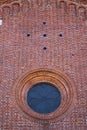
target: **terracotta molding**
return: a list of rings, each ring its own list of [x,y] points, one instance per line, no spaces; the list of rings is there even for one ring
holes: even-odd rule
[[[30,72],[24,76],[19,80],[17,82],[15,86],[15,95],[17,103],[20,108],[24,113],[24,115],[28,118],[33,117],[31,118],[46,120],[51,120],[55,118],[59,117],[59,118],[64,115],[65,112],[67,111],[71,104],[72,104],[75,92],[74,88],[73,90],[73,85],[71,83],[67,78],[67,77],[62,74],[62,73],[51,70],[41,69],[40,70],[36,70],[32,72]],[[38,83],[40,83],[41,82],[46,82],[50,83],[54,85],[60,90],[62,98],[61,104],[57,110],[51,113],[46,115],[37,113],[35,112],[28,106],[26,97],[27,93],[32,86]]]
[[[87,9],[87,5],[79,4],[75,2],[64,0],[58,0],[60,1],[56,0],[55,0],[55,4],[56,10],[57,8],[60,9],[60,8],[57,7],[61,7],[61,2],[62,4],[62,9],[63,7],[66,13],[69,12],[70,5],[75,5],[75,16],[80,16],[78,17],[84,20],[86,20],[87,16],[86,17],[87,14],[85,13]],[[50,3],[46,1],[47,2],[42,2],[41,0],[41,2],[38,0],[37,0],[34,2],[33,2],[30,0],[31,1],[27,0],[25,1],[29,3],[29,7],[27,7],[32,9],[33,8],[37,8],[42,7],[42,8],[50,7],[54,7],[53,4],[54,3],[50,0]],[[12,11],[13,4],[14,5],[20,4],[19,5],[20,10],[19,8],[20,12],[22,9],[20,9],[24,7],[21,7],[25,4],[21,3],[24,1],[20,0],[17,0],[19,1],[12,1],[9,3],[5,3],[0,6],[0,8],[2,11],[4,7],[5,10],[6,7],[10,7],[11,9],[10,13],[11,12],[13,12],[13,14],[16,12],[18,11]],[[79,12],[81,11],[78,11],[82,8],[84,8],[83,12],[83,16],[82,17],[80,13]],[[3,14],[3,10],[2,13],[1,11],[2,15],[6,16]],[[29,10],[27,9],[26,9],[27,11]],[[44,7],[43,6],[44,4]],[[85,18],[82,18],[83,17]]]

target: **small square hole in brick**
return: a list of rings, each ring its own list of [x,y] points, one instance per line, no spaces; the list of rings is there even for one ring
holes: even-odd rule
[[[44,20],[43,25],[46,25],[46,22]]]
[[[47,34],[43,34],[43,37],[47,37]]]
[[[27,34],[27,37],[30,37],[30,34]]]
[[[44,46],[43,50],[47,50],[46,46],[45,48]]]
[[[64,35],[60,34],[59,33],[59,37],[62,37]]]

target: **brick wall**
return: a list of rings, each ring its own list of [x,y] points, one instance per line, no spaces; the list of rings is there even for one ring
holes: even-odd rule
[[[3,20],[3,24],[0,27],[0,76],[1,74],[0,81],[0,129],[3,130],[61,130],[87,130],[87,19],[87,6],[78,4],[71,2],[67,1],[63,1],[65,2],[49,0],[50,1],[42,0],[36,0],[34,3],[34,0],[28,2],[27,0],[20,0],[17,2],[13,2],[9,4],[5,4],[1,5],[0,10],[0,16]],[[60,119],[56,117],[55,121],[47,121],[45,122],[41,120],[35,119],[30,119],[30,120],[25,117],[23,113],[20,109],[16,101],[14,91],[14,87],[17,80],[27,73],[35,69],[39,69],[39,68],[59,70],[65,75],[70,78],[74,85],[76,96],[73,102],[73,106],[68,109],[69,110],[64,113],[64,117]],[[46,22],[45,24],[42,22]]]

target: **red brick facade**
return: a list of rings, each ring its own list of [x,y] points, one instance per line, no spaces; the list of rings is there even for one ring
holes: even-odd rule
[[[1,4],[0,9],[0,17],[4,23],[0,27],[0,130],[87,130],[87,5],[81,4],[67,0],[63,1],[59,0],[18,0],[17,2],[15,1],[9,3],[5,3]],[[16,94],[17,90],[16,89],[16,85],[20,83],[22,84],[25,79],[26,75],[30,73],[35,70],[51,70],[55,72],[61,72],[61,77],[65,78],[66,83],[70,82],[72,91],[72,93],[70,89],[72,100],[71,104],[67,104],[68,109],[62,113],[62,115],[55,118],[49,119],[43,119],[35,118],[32,114],[32,119],[28,114],[28,118],[25,112],[20,106],[17,101]],[[62,79],[60,81],[64,83]],[[37,72],[37,76],[39,75]],[[37,81],[37,79],[33,81]]]

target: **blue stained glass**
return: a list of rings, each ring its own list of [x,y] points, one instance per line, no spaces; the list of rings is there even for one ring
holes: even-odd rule
[[[48,83],[39,83],[35,85],[28,91],[27,96],[27,102],[30,107],[36,112],[40,113],[41,114],[46,114],[50,113],[54,111],[60,106],[61,102],[61,94],[59,90],[53,85]]]

